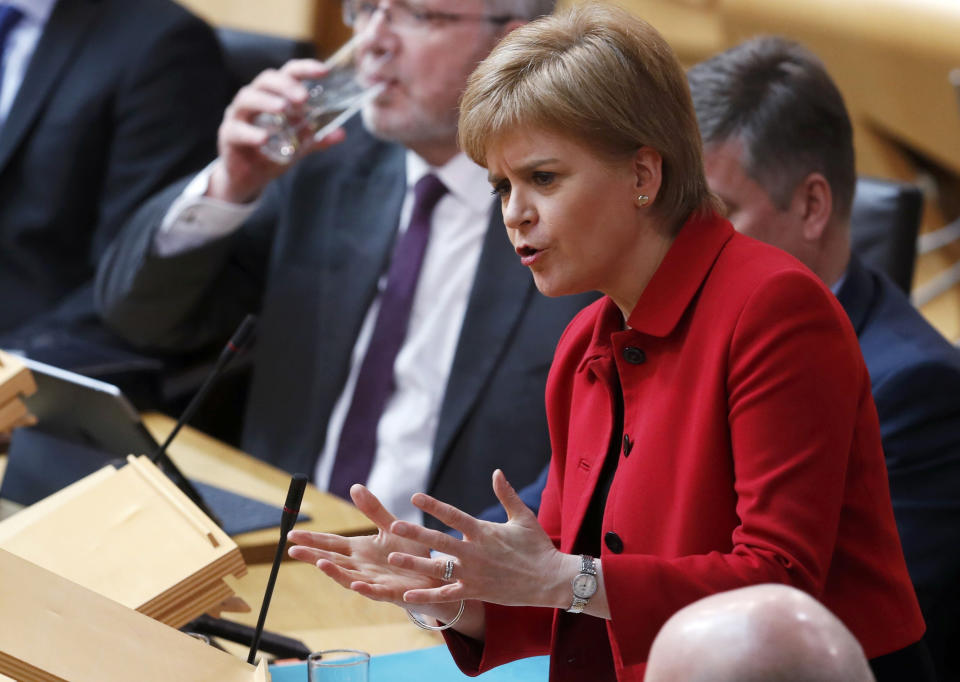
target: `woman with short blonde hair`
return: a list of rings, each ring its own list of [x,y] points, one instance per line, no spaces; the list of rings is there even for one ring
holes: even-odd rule
[[[562,132],[613,158],[629,156],[639,147],[648,146],[658,150],[663,160],[663,182],[655,211],[678,229],[689,215],[699,209],[717,209],[716,200],[710,195],[703,171],[702,146],[685,75],[670,47],[652,26],[612,7],[602,5],[575,9],[562,18],[545,18],[534,29],[517,31],[479,66],[470,78],[461,105],[459,136],[462,149],[475,161],[483,166],[489,141],[522,124]]]
[[[461,103],[461,146],[487,169],[512,243],[542,293],[551,296],[598,290],[606,295],[572,320],[556,349],[545,395],[553,456],[538,519],[522,502],[499,470],[493,473],[493,487],[509,518],[502,524],[481,521],[425,494],[414,495],[413,504],[464,534],[462,540],[394,518],[362,485],[353,486],[353,500],[381,530],[376,536],[355,539],[294,531],[292,553],[359,594],[404,606],[421,626],[442,630],[459,667],[472,675],[513,659],[550,653],[550,680],[642,680],[647,655],[658,629],[677,610],[707,595],[756,583],[783,583],[811,593],[844,622],[872,658],[900,649],[920,639],[923,625],[894,524],[870,381],[854,333],[832,293],[803,265],[779,250],[738,234],[717,212],[704,179],[697,128],[682,70],[666,43],[648,24],[620,10],[587,2],[568,13],[539,20],[512,32],[475,71]]]

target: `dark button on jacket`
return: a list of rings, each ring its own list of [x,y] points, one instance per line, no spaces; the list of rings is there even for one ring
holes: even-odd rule
[[[623,552],[624,548],[623,542],[619,536],[614,532],[610,531],[605,534],[604,541],[609,550],[615,554],[619,554]]]

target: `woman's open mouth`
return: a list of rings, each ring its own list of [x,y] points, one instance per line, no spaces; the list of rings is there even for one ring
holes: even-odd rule
[[[516,252],[520,257],[522,265],[529,266],[536,262],[539,256],[543,251],[527,245],[523,245],[516,247]]]

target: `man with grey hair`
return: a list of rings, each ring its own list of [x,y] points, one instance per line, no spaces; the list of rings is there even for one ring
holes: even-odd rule
[[[880,423],[894,512],[909,571],[928,627],[926,637],[941,680],[960,680],[960,504],[960,354],[918,313],[891,280],[863,264],[851,251],[849,221],[856,179],[851,124],[841,95],[819,59],[798,44],[777,38],[758,38],[726,51],[688,70],[688,77],[703,140],[708,185],[727,205],[729,219],[739,231],[781,248],[798,258],[831,287],[853,323],[870,375]],[[878,679],[884,679],[878,669],[897,670],[896,653],[872,663]],[[903,673],[892,673],[888,679],[922,679],[906,664]]]
[[[652,645],[644,682],[840,682],[875,682],[861,645],[842,622],[821,604],[802,591],[785,585],[761,584],[719,593],[699,600],[677,612],[663,625]]]
[[[310,149],[291,167],[272,162],[260,151],[267,134],[253,123],[260,114],[299,114],[307,95],[302,81],[323,76],[325,68],[316,61],[292,61],[277,71],[266,71],[239,92],[227,110],[219,134],[219,158],[203,173],[155,197],[126,228],[100,268],[97,294],[106,322],[137,345],[182,350],[225,337],[245,312],[259,309],[262,316],[242,442],[246,450],[289,471],[309,471],[316,485],[346,497],[352,483],[363,482],[400,518],[421,519],[409,497],[422,489],[474,513],[496,502],[487,481],[497,466],[520,485],[532,482],[550,456],[543,400],[546,374],[558,335],[586,299],[548,299],[537,295],[531,277],[510,247],[483,168],[472,163],[457,147],[457,104],[469,74],[507,31],[554,8],[549,0],[346,0],[343,11],[356,36],[356,61],[362,78],[383,88],[362,110],[362,119],[319,141],[305,141]]]

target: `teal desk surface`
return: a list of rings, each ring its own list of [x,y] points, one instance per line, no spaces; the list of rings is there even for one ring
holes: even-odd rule
[[[371,657],[369,682],[423,682],[427,680],[434,682],[455,682],[475,679],[487,682],[545,682],[548,677],[548,657],[544,656],[515,661],[487,672],[475,678],[469,678],[459,671],[445,645],[412,651]],[[281,664],[269,667],[273,682],[307,682],[306,662],[290,664]]]

